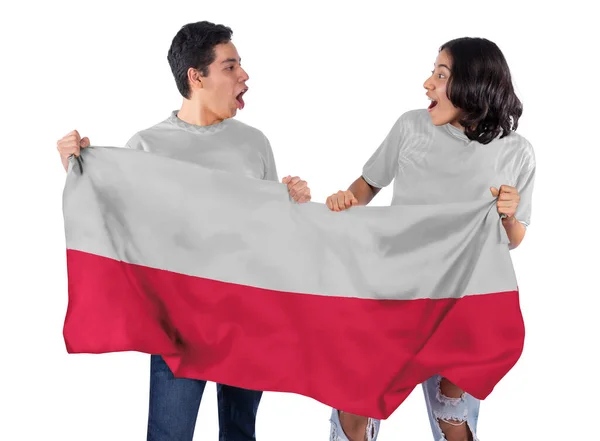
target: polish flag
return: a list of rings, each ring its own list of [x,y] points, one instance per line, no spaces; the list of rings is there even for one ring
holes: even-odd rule
[[[129,351],[163,355],[176,377],[195,378],[255,390],[297,393],[346,412],[383,419],[388,418],[416,386],[435,374],[442,375],[478,399],[484,399],[515,364],[522,352],[525,335],[517,284],[505,233],[492,198],[464,203],[378,207],[355,207],[343,212],[332,212],[322,203],[297,204],[291,200],[284,184],[209,170],[196,165],[141,151],[110,147],[89,147],[71,162],[62,200],[66,235],[69,301],[64,326],[64,338],[68,353],[103,353]]]

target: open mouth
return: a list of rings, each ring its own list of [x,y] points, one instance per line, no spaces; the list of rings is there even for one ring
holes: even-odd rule
[[[438,102],[432,99],[430,104],[428,108],[429,112],[430,111],[435,107],[437,106]]]
[[[236,100],[238,104],[238,107],[240,110],[244,108],[245,104],[244,99],[243,101],[243,96],[248,90],[247,88],[243,90],[236,96]]]

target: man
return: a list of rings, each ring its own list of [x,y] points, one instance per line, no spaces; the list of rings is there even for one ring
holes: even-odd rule
[[[167,119],[134,135],[127,143],[127,147],[192,162],[209,168],[266,180],[279,181],[270,142],[262,132],[232,118],[245,106],[243,97],[247,90],[248,75],[241,66],[241,60],[231,39],[232,29],[204,21],[184,25],[174,38],[168,53],[168,59],[177,87],[184,99],[179,111],[173,111]],[[206,382],[201,380],[176,379],[163,359],[157,355],[151,355],[149,419],[147,437],[148,441],[192,441],[198,410]],[[219,407],[220,441],[255,440],[255,419],[262,392],[248,390],[217,384]],[[79,155],[80,149],[90,146],[89,138],[81,138],[77,131],[73,131],[57,142],[63,165],[67,171],[70,155]],[[298,177],[287,176],[282,181],[288,188],[290,196],[299,204],[312,199],[307,183]]]

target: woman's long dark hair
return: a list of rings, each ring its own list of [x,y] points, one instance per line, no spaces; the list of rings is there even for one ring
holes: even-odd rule
[[[440,51],[446,50],[452,60],[452,69],[447,88],[447,96],[453,104],[464,111],[460,124],[464,126],[467,137],[480,143],[487,144],[498,136],[503,137],[517,129],[519,120],[523,111],[522,103],[515,94],[509,68],[504,55],[496,44],[486,39],[465,37],[452,40],[441,46]]]

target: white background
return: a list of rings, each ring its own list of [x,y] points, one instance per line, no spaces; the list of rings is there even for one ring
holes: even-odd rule
[[[75,128],[97,145],[124,145],[131,135],[166,118],[181,102],[165,57],[172,39],[182,24],[205,19],[232,26],[237,46],[250,77],[247,106],[237,118],[262,130],[271,139],[280,175],[297,174],[309,181],[315,202],[324,202],[327,195],[348,186],[360,173],[362,166],[403,111],[428,106],[422,85],[430,71],[440,44],[459,36],[482,36],[497,42],[507,58],[525,111],[518,130],[534,145],[538,167],[531,227],[521,247],[513,252],[527,332],[523,357],[482,404],[478,434],[482,440],[600,439],[598,424],[598,262],[598,129],[599,40],[591,2],[541,3],[535,9],[530,2],[376,2],[280,2],[270,5],[254,2],[212,1],[181,2],[97,2],[15,2],[3,7],[0,20],[2,156],[0,160],[1,284],[0,440],[145,440],[150,358],[145,354],[67,355],[61,335],[68,300],[61,195],[65,177],[56,148],[56,140]],[[257,430],[258,440],[328,440],[330,408],[309,398],[266,392],[259,410]],[[380,440],[431,440],[420,387],[382,426]],[[218,431],[215,386],[210,383],[202,400],[195,440],[216,440]],[[377,196],[373,205],[387,205],[392,197],[390,187]]]

